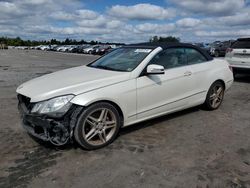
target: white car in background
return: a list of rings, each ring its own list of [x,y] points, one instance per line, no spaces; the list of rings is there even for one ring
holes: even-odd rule
[[[65,52],[68,48],[68,46],[64,45],[66,46],[61,46],[57,48],[57,51],[60,52]]]
[[[93,45],[95,46],[91,46],[87,48],[83,49],[83,53],[89,54],[93,54],[91,53],[96,49],[100,47],[100,45]]]
[[[28,50],[30,48],[27,46],[16,46],[15,49],[22,50]]]
[[[76,140],[80,145],[86,149],[97,149],[105,146],[111,143],[116,137],[121,127],[129,126],[136,123],[181,110],[203,104],[208,110],[215,110],[221,105],[225,91],[230,88],[233,82],[233,74],[227,61],[220,59],[214,59],[205,52],[199,48],[189,44],[178,43],[174,44],[165,44],[146,43],[142,44],[129,45],[115,50],[87,65],[64,70],[43,76],[27,82],[17,88],[19,103],[19,108],[21,115],[24,128],[31,134],[36,137],[45,141],[49,141],[55,145],[63,145],[67,143],[71,140]]]
[[[231,47],[227,49],[226,58],[226,59],[232,67],[233,69],[234,75],[238,73],[250,73],[250,38],[240,38],[234,43],[233,43]]]
[[[50,46],[46,45],[42,45],[41,44],[40,49],[44,51],[46,50],[49,50],[50,48]]]

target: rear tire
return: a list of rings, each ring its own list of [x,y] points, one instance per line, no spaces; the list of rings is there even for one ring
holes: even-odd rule
[[[219,108],[222,103],[224,97],[225,89],[224,85],[221,81],[217,81],[213,83],[208,91],[204,105],[206,109],[211,110],[215,110]]]
[[[89,150],[93,150],[101,148],[113,142],[117,135],[122,124],[121,118],[116,108],[112,105],[106,102],[99,102],[101,103],[96,103],[88,107],[83,111],[78,120],[74,133],[75,140],[85,149]]]

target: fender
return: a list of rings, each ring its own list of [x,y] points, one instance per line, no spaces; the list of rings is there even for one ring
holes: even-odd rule
[[[136,79],[131,79],[126,81],[122,82],[99,89],[93,90],[92,91],[77,95],[71,101],[71,103],[76,104],[82,106],[88,106],[96,102],[101,101],[109,101],[114,103],[119,106],[123,114],[124,118],[124,122],[128,121],[128,117],[133,116],[131,115],[136,114]]]

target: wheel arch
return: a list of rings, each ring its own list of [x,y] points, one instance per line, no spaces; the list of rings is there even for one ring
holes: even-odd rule
[[[223,85],[224,89],[226,89],[226,85],[224,80],[220,79],[218,79],[214,81],[211,85],[211,87],[214,83],[219,82],[221,82]]]
[[[216,80],[211,83],[210,82],[210,86],[208,88],[206,95],[207,96],[210,88],[213,84],[217,82],[221,82],[223,85],[224,89],[226,89],[226,85],[224,80],[222,79],[218,79]]]
[[[108,140],[105,140],[105,142],[102,142],[101,145],[92,145],[91,143],[87,142],[82,133],[83,127],[81,126],[84,126],[83,121],[84,121],[83,117],[89,117],[85,115],[87,114],[82,113],[80,116],[81,117],[77,119],[77,124],[76,124],[71,132],[72,137],[74,136],[75,141],[82,147],[87,150],[93,150],[98,149],[107,145],[113,142],[119,132],[119,128],[122,127],[123,123],[123,114],[121,108],[115,102],[108,100],[98,100],[89,103],[81,106],[82,108],[87,109],[89,106],[91,109],[92,105],[97,105],[106,103],[106,105],[111,105],[117,110],[120,117],[121,118],[117,124],[119,126],[116,126],[115,131]],[[102,128],[98,130],[103,132],[103,128]],[[100,134],[100,131],[99,133],[95,133],[95,135],[98,134]],[[96,132],[96,131],[97,130],[93,131]],[[93,134],[93,133],[94,132],[90,133]]]
[[[118,104],[113,101],[106,99],[103,99],[99,100],[93,101],[89,103],[86,105],[84,105],[85,108],[97,103],[101,103],[103,102],[108,103],[114,106],[117,110],[122,120],[123,123],[124,119],[124,114],[121,108]]]

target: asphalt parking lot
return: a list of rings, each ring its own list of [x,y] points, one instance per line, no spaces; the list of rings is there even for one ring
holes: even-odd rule
[[[198,107],[187,110],[145,122],[122,129],[121,133],[114,143],[105,148],[94,151],[84,151],[76,145],[70,145],[64,148],[56,148],[46,144],[40,144],[26,134],[21,126],[17,108],[17,102],[15,90],[18,85],[30,79],[62,69],[85,64],[97,58],[97,56],[58,53],[29,50],[1,50],[0,56],[0,186],[5,188],[12,187],[115,187],[193,187],[201,188],[214,187],[231,187],[236,188],[250,187],[250,83],[250,76],[242,75],[238,77],[230,90],[226,93],[224,102],[218,110],[212,112],[203,110]]]

